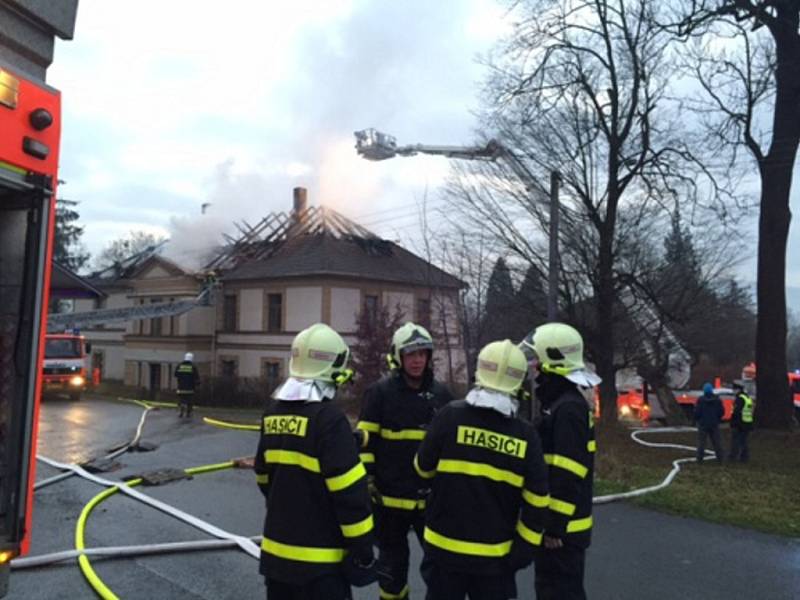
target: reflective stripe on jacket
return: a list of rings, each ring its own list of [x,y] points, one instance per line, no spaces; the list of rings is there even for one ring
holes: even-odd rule
[[[590,545],[592,524],[592,505],[594,466],[594,455],[596,451],[595,433],[592,414],[585,400],[576,389],[569,389],[550,406],[549,411],[545,411],[539,426],[545,460],[549,467],[549,481],[550,497],[545,528],[545,534],[560,538],[579,547],[585,548]]]
[[[470,406],[463,400],[448,405],[435,417],[415,459],[415,466],[420,476],[431,482],[431,493],[426,504],[425,552],[447,568],[459,572],[498,574],[506,568],[504,558],[512,552],[530,556],[541,543],[546,509],[550,503],[547,486],[547,470],[542,453],[540,441],[533,426],[517,418],[507,417],[492,409]]]
[[[421,509],[426,507],[419,491],[429,485],[414,471],[413,460],[434,414],[453,399],[448,389],[428,375],[421,388],[416,390],[409,387],[400,373],[393,373],[368,388],[365,393],[357,428],[368,433],[365,446],[361,450],[361,458],[371,475],[375,476],[375,485],[379,494],[378,501],[388,508],[407,510]]]
[[[348,420],[340,409],[330,402],[307,403],[270,401],[261,422],[261,435],[255,460],[256,481],[267,501],[267,511],[264,526],[260,568],[262,574],[283,581],[300,584],[325,574],[338,571],[348,549],[363,545],[371,545],[374,525],[368,496],[366,470],[359,458]]]

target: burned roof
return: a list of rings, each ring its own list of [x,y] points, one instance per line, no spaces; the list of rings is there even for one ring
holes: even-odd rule
[[[338,237],[325,232],[303,234],[287,240],[266,257],[247,261],[225,274],[222,279],[227,281],[318,276],[336,276],[432,287],[459,288],[466,286],[463,282],[391,241],[350,235]]]

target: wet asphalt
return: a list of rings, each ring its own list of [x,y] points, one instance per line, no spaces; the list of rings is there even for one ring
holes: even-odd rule
[[[800,598],[800,541],[696,520],[659,514],[622,503],[595,507],[594,543],[587,554],[586,588],[590,599],[646,599],[719,600],[746,599],[794,600]],[[264,598],[265,591],[256,560],[236,549],[117,559],[94,559],[92,564],[102,581],[121,599],[172,599],[199,600]],[[192,421],[179,420],[174,409],[161,409],[148,414],[142,440],[158,445],[153,452],[126,453],[117,459],[118,468],[102,475],[113,480],[165,468],[187,468],[254,454],[257,433],[222,429],[203,424],[202,416],[242,421],[255,420],[254,413],[197,411]],[[143,409],[135,404],[92,398],[73,403],[66,400],[48,400],[43,404],[40,425],[39,454],[64,462],[82,462],[101,455],[133,438]],[[260,534],[265,505],[249,470],[225,470],[140,490],[230,532],[250,537]],[[95,508],[87,521],[86,547],[115,546],[209,539],[207,534],[135,500],[116,494]],[[36,491],[31,556],[74,548],[75,525],[83,506],[103,488],[75,476]],[[98,597],[82,576],[75,559],[52,566],[12,571],[9,599],[35,600]],[[411,598],[424,599],[424,587],[417,571],[422,552],[412,538]],[[517,574],[519,598],[534,598],[532,568]],[[377,585],[355,590],[354,599],[378,598]],[[39,461],[37,481],[59,472]]]

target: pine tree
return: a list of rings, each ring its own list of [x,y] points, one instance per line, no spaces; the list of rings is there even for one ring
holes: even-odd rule
[[[517,337],[515,318],[516,296],[509,269],[504,259],[500,256],[495,264],[488,283],[484,319],[484,324],[481,330],[484,338],[481,342],[481,346],[494,340],[511,339]]]
[[[78,271],[88,262],[90,255],[86,250],[81,240],[84,231],[83,227],[76,224],[80,216],[75,208],[79,202],[63,199],[56,199],[56,215],[53,257],[54,261],[73,271]]]
[[[540,273],[534,265],[529,265],[522,283],[516,295],[515,320],[517,327],[517,336],[511,340],[521,339],[536,326],[547,321],[547,292]]]

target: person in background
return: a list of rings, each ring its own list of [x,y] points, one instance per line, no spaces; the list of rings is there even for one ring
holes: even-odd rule
[[[744,386],[737,382],[732,385],[735,393],[735,402],[730,424],[731,430],[731,439],[729,461],[739,461],[743,463],[748,462],[749,458],[749,450],[748,437],[753,428],[754,416],[754,401],[744,390]]]
[[[724,414],[724,408],[720,399],[715,393],[711,383],[706,382],[703,387],[703,393],[696,402],[694,413],[694,419],[698,433],[697,456],[697,463],[702,464],[705,454],[706,438],[710,438],[719,465],[723,462],[723,450],[720,437],[719,426]]]
[[[325,324],[318,323],[300,332],[293,341],[289,368],[290,376],[273,394],[265,409],[254,467],[257,483],[266,500],[266,510],[261,547],[260,572],[265,578],[268,600],[346,600],[351,598],[351,585],[363,586],[376,581],[373,553],[373,519],[367,485],[367,473],[358,455],[358,448],[346,415],[333,401],[339,387],[353,376],[347,366],[350,350],[338,333]]]
[[[183,361],[177,365],[175,370],[174,375],[177,380],[177,392],[179,399],[179,417],[191,417],[194,403],[194,395],[200,381],[199,373],[197,368],[193,362],[194,355],[188,351],[184,357]]]

